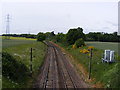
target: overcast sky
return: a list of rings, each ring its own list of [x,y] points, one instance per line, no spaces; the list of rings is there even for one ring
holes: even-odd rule
[[[108,2],[104,2],[100,0],[97,1],[99,2],[95,2],[95,0],[91,0],[91,2],[87,0],[81,0],[81,2],[78,2],[78,0],[73,0],[75,1],[69,0],[63,0],[65,1],[62,0],[58,2],[56,2],[53,0],[47,1],[49,0],[41,0],[41,2],[38,2],[38,0],[20,0],[14,1],[16,0],[11,0],[12,2],[7,1],[9,0],[4,0],[4,2],[2,2],[2,8],[2,13],[0,17],[0,20],[2,20],[2,24],[0,24],[1,25],[2,33],[4,33],[6,32],[5,27],[6,29],[6,15],[9,14],[10,14],[10,32],[13,33],[32,33],[36,34],[39,32],[48,32],[55,31],[55,33],[61,32],[65,33],[71,28],[75,28],[79,27],[83,28],[83,29],[85,33],[92,32],[106,32],[111,33],[117,31],[118,31],[118,4],[117,0],[105,0]]]

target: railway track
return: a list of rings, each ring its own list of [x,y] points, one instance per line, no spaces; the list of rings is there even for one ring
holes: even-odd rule
[[[41,88],[45,89],[50,88],[54,89],[57,88],[63,88],[67,89],[72,88],[76,89],[79,88],[87,88],[87,86],[80,78],[76,71],[72,65],[59,48],[52,44],[53,43],[47,42],[46,44],[48,45],[48,49],[45,61],[43,66],[41,70],[42,71],[35,85],[34,84],[34,88]]]

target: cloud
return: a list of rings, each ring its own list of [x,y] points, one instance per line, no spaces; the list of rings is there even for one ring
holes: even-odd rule
[[[118,0],[2,0],[2,2],[118,2]]]
[[[116,23],[110,22],[112,21],[107,21],[107,23],[111,24],[113,26],[118,26],[118,24]]]
[[[4,3],[3,6],[4,6],[2,9],[4,17],[9,11],[10,16],[13,18],[10,23],[10,28],[11,32],[16,32],[14,33],[20,32],[25,33],[30,31],[32,33],[36,33],[40,31],[44,31],[43,32],[54,30],[57,34],[57,32],[61,32],[65,33],[72,27],[78,28],[76,27],[81,26],[84,30],[85,33],[87,33],[91,31],[105,31],[112,32],[113,30],[117,30],[117,24],[109,22],[110,21],[115,22],[117,18],[116,17],[115,19],[117,10],[116,12],[117,6],[116,8],[117,3]],[[5,25],[5,22],[2,23]],[[5,33],[5,29],[4,27],[4,31]],[[112,7],[115,6],[114,8]],[[107,23],[105,22],[108,21]],[[102,16],[101,14],[102,12]],[[109,30],[108,28],[109,26]],[[108,13],[105,13],[106,12]],[[97,23],[98,22],[100,23]],[[97,30],[94,30],[95,29]]]
[[[105,30],[103,29],[107,30],[105,29],[111,29],[108,27],[104,27],[101,29]]]

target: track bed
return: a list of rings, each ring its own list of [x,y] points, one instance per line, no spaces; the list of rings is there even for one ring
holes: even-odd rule
[[[48,45],[48,49],[46,57],[44,64],[42,68],[42,71],[40,75],[39,74],[39,78],[34,86],[34,88],[41,88],[45,89],[50,88],[67,88],[65,89],[74,88],[74,89],[81,88],[87,88],[87,86],[80,78],[76,71],[72,65],[59,48],[52,44],[53,43],[47,42],[46,44]]]

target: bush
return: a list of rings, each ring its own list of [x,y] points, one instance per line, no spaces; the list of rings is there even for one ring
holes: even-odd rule
[[[82,49],[84,50],[80,50],[80,53],[86,54],[90,52],[86,49]]]
[[[77,48],[83,46],[81,45],[85,45],[84,40],[82,38],[78,39],[75,43],[75,44]]]
[[[2,52],[2,75],[5,76],[14,81],[21,82],[23,82],[24,81],[26,76],[27,76],[28,69],[27,68],[23,63],[19,62],[16,60],[15,59],[15,58],[8,53],[6,52]]]
[[[76,45],[75,44],[71,47],[74,49],[76,49]]]
[[[79,27],[78,28],[72,29],[70,29],[66,35],[66,40],[69,45],[70,45],[74,44],[77,39],[82,38],[85,40],[85,34],[83,33],[83,29]]]
[[[44,33],[40,32],[37,34],[37,41],[42,41],[46,39],[46,35]]]
[[[88,50],[92,49],[93,51],[94,47],[93,46],[89,46],[88,49]]]

